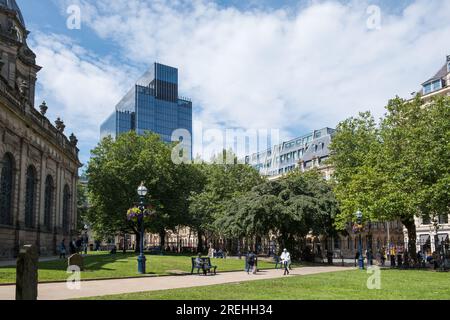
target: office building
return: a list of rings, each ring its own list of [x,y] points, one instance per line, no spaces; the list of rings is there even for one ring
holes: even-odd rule
[[[330,179],[332,171],[330,167],[325,163],[329,156],[329,146],[331,142],[332,136],[335,130],[330,128],[324,128],[322,129],[313,131],[307,134],[274,146],[268,150],[250,155],[245,158],[245,162],[259,171],[262,176],[266,176],[270,179],[275,179],[297,168],[303,171],[309,170],[313,168],[318,168],[323,174],[326,179]]]
[[[183,129],[190,133],[190,141],[183,140],[183,142],[189,146],[190,152],[190,157],[192,157],[192,102],[188,99],[179,96],[178,77],[178,69],[157,63],[154,63],[153,67],[147,73],[143,75],[131,89],[116,106],[114,111],[105,121],[101,126],[101,138],[108,136],[115,138],[120,134],[134,130],[139,134],[143,134],[148,131],[159,134],[162,140],[168,143],[172,142],[172,135],[176,129]],[[175,141],[179,141],[181,137],[176,137]]]

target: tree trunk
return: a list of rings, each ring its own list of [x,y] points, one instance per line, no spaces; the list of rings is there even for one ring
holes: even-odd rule
[[[403,225],[406,227],[408,235],[408,252],[411,259],[415,263],[417,263],[417,257],[416,238],[417,236],[416,231],[416,227],[414,219],[409,219],[407,220],[402,220]]]
[[[165,229],[161,229],[159,232],[160,242],[161,251],[165,251],[165,239],[166,233]]]
[[[126,233],[123,233],[123,254],[126,254]]]
[[[140,232],[136,232],[135,234],[136,238],[135,247],[135,253],[140,253]]]
[[[198,253],[202,253],[203,251],[203,233],[200,231],[198,231],[197,234],[198,239],[197,246],[197,251]]]

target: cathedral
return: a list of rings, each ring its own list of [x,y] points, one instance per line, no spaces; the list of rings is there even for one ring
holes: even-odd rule
[[[58,244],[65,238],[67,243],[75,235],[77,226],[77,195],[78,170],[81,165],[78,157],[77,138],[73,134],[68,137],[64,133],[65,125],[59,117],[53,124],[46,116],[48,107],[44,101],[39,107],[39,111],[35,107],[35,90],[37,75],[41,67],[36,64],[36,56],[27,44],[28,32],[21,12],[15,0],[0,0],[0,181],[0,259],[9,259],[15,257],[23,244],[35,244],[39,249],[41,255],[56,255]]]

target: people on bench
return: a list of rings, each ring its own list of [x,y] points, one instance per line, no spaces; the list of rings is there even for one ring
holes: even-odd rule
[[[216,272],[217,266],[212,265],[211,262],[210,258],[202,258],[200,253],[196,258],[192,258],[192,270],[191,272],[193,275],[194,269],[197,269],[198,273],[200,272],[200,268],[202,270],[204,275],[207,275],[208,272],[216,274]]]

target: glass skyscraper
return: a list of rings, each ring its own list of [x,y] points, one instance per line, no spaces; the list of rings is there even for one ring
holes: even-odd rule
[[[114,138],[120,134],[133,130],[139,134],[143,134],[147,131],[151,131],[160,135],[163,141],[168,143],[172,142],[172,135],[175,130],[180,129],[187,130],[190,134],[190,141],[183,140],[183,143],[189,146],[190,154],[192,158],[192,102],[188,99],[179,97],[178,92],[178,69],[157,63],[154,63],[153,67],[137,81],[135,85],[122,99],[116,106],[114,111],[103,123],[100,129],[102,138],[109,135]]]

